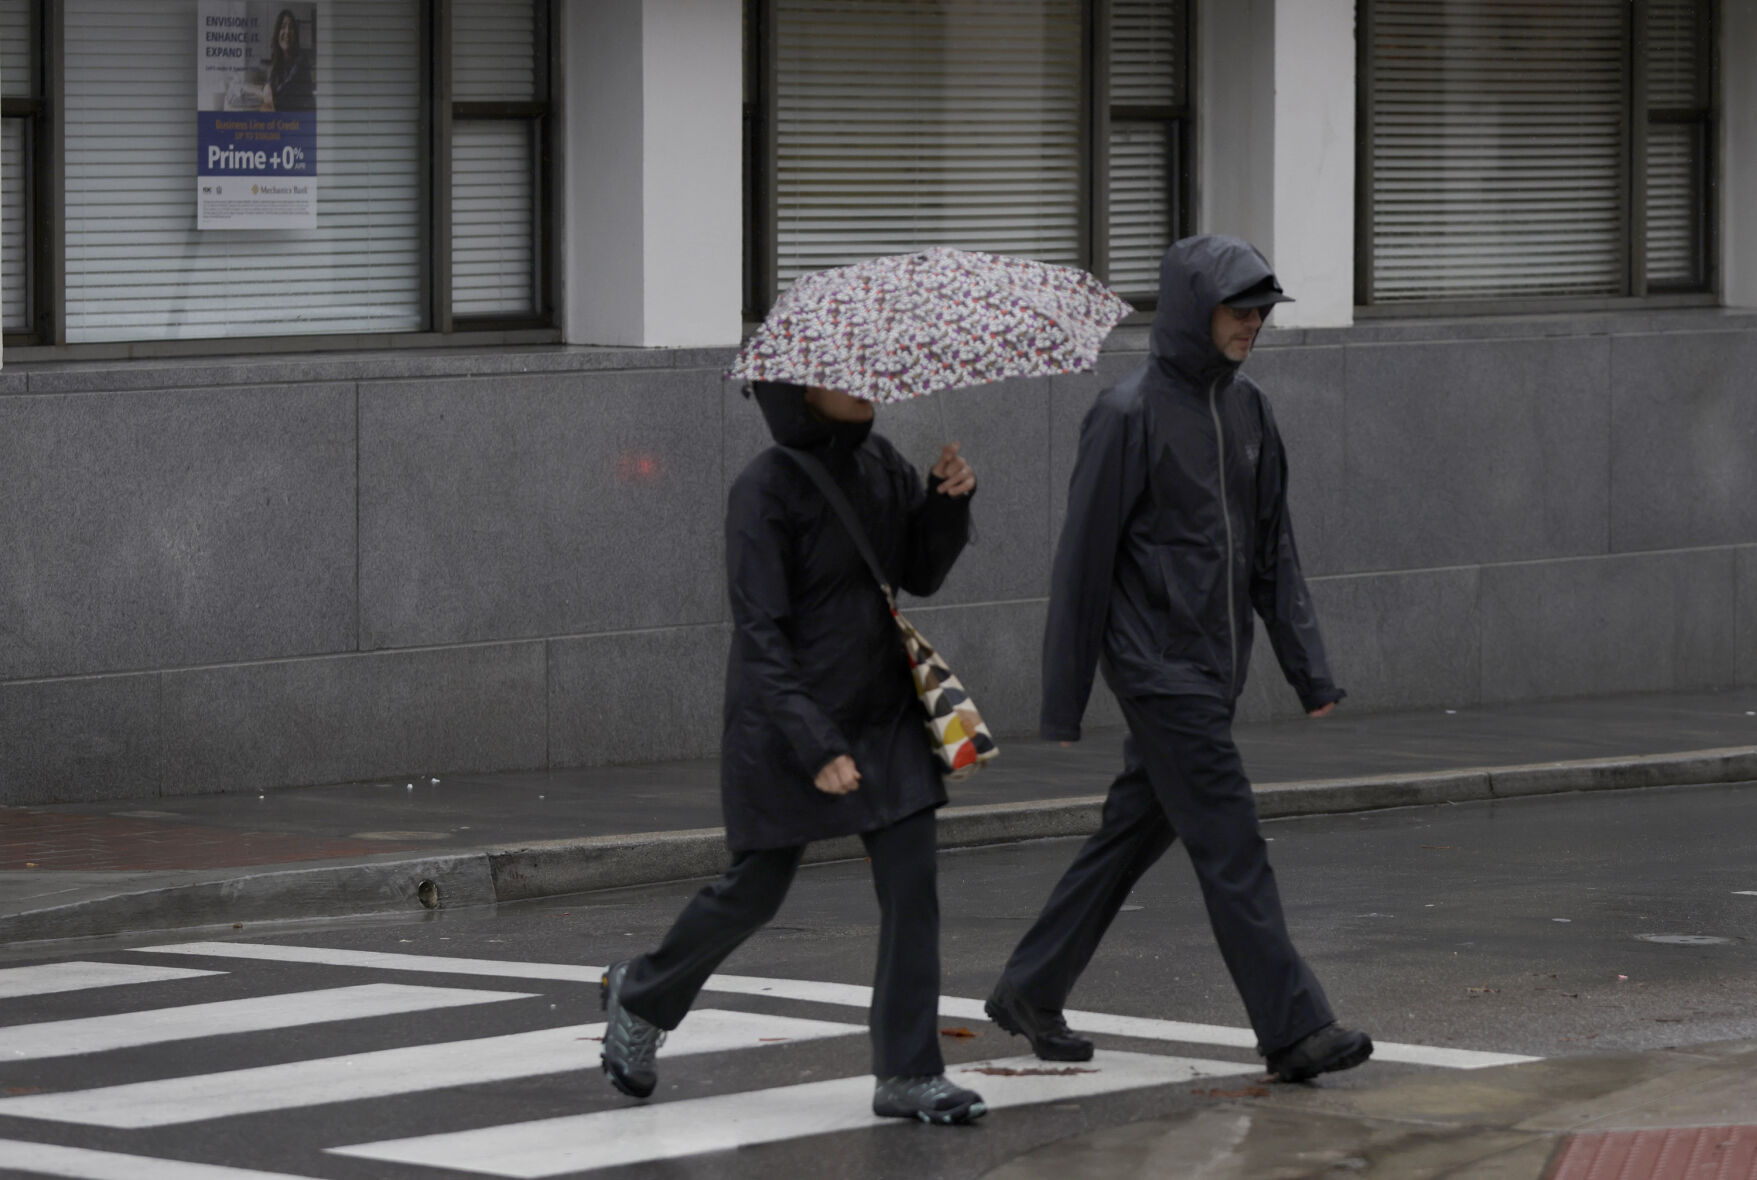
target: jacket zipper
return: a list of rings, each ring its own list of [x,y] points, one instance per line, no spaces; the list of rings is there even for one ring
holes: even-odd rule
[[[1231,663],[1229,686],[1229,693],[1236,693],[1238,667],[1236,607],[1234,589],[1233,530],[1227,501],[1224,432],[1217,406],[1217,392],[1222,379],[1216,378],[1209,389],[1209,408],[1216,431],[1218,470],[1218,489],[1227,543],[1225,553],[1229,650]]]

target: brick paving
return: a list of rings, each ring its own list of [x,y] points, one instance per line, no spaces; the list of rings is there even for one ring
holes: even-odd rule
[[[338,839],[294,833],[251,831],[110,815],[39,811],[26,808],[0,808],[0,871],[130,871],[218,869],[371,855],[432,846],[376,840]]]
[[[1604,1132],[1571,1136],[1546,1174],[1546,1180],[1757,1180],[1757,1126],[1724,1126]]]

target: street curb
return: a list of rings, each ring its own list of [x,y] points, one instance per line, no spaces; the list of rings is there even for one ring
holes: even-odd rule
[[[430,908],[422,901],[423,885],[437,906],[489,904],[497,900],[484,853],[472,851],[426,857],[255,870],[244,875],[142,889],[0,916],[0,944],[251,922],[280,921],[321,916],[351,916]]]
[[[722,873],[728,857],[721,828],[519,843],[427,857],[267,869],[225,878],[139,890],[0,916],[0,943],[189,928],[198,926],[378,914],[489,904],[706,877]],[[1265,784],[1255,787],[1258,811],[1263,819],[1640,787],[1757,783],[1757,747],[1736,747],[1653,755]],[[1086,796],[1005,804],[943,807],[937,815],[938,846],[949,849],[1088,835],[1099,827],[1103,796]],[[851,837],[809,845],[803,862],[820,863],[863,857],[861,841]]]

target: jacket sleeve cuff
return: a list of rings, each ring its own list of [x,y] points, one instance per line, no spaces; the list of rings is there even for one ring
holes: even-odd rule
[[[1053,722],[1045,719],[1040,726],[1040,735],[1042,740],[1059,742],[1063,741],[1074,742],[1081,740],[1081,726],[1077,723]]]
[[[1302,707],[1309,713],[1330,704],[1344,699],[1347,695],[1346,691],[1334,685],[1327,684],[1313,687],[1300,695]]]
[[[930,471],[925,482],[926,491],[929,497],[938,496],[938,489],[944,481],[937,475]],[[981,484],[972,487],[970,491],[957,497],[945,496],[939,497],[953,504],[962,504],[967,506],[974,497]]]

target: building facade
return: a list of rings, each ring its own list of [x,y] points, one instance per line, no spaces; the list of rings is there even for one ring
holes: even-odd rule
[[[1097,391],[1144,359],[1158,253],[1185,232],[1234,232],[1261,245],[1292,295],[1248,365],[1273,400],[1290,452],[1301,550],[1350,709],[1440,708],[1589,694],[1757,685],[1757,41],[1757,6],[1728,0],[550,0],[0,0],[0,310],[0,803],[166,796],[373,778],[703,756],[715,751],[728,623],[719,537],[726,485],[767,440],[758,414],[721,378],[745,329],[800,272],[941,243],[1088,266],[1138,304],[1093,374],[1003,384],[882,410],[880,428],[924,465],[949,429],[979,469],[978,538],[938,597],[909,611],[947,652],[1001,735],[1033,729],[1047,580],[1080,418]],[[265,143],[311,190],[258,205],[213,203],[235,155],[208,156],[212,128]],[[1252,719],[1295,711],[1264,643],[1242,709]]]

